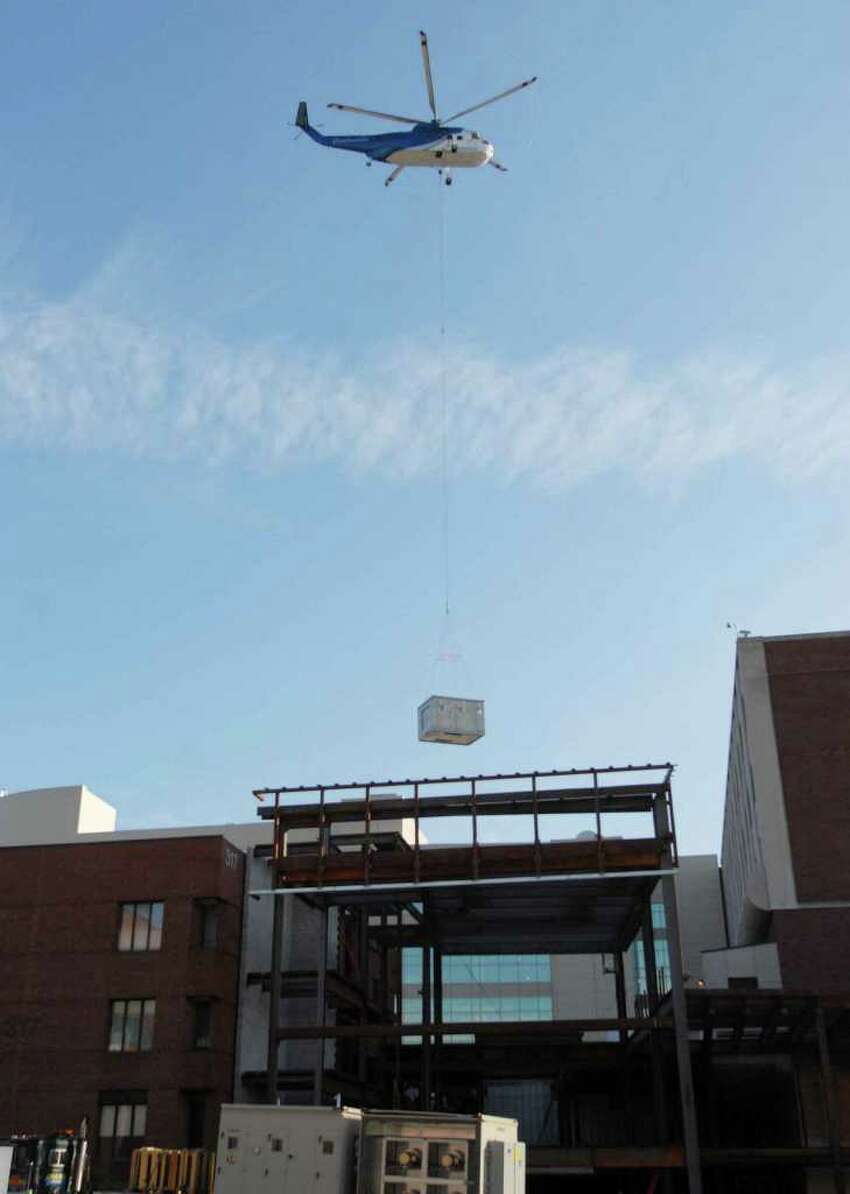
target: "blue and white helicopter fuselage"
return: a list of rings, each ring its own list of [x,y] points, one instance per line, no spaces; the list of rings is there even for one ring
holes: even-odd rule
[[[494,148],[491,143],[476,132],[457,126],[448,127],[429,122],[418,124],[409,130],[371,135],[324,135],[309,124],[306,105],[303,101],[299,106],[296,123],[311,139],[324,146],[363,154],[372,161],[407,167],[452,168],[472,168],[486,165],[493,158]]]

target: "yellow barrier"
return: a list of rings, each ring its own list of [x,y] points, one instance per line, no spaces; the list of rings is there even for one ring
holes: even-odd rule
[[[129,1189],[144,1194],[211,1194],[215,1164],[215,1154],[203,1149],[164,1149],[144,1146],[133,1151],[131,1158]]]

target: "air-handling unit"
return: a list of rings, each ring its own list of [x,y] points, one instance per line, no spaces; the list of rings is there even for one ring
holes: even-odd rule
[[[359,1109],[309,1106],[276,1106],[226,1104],[221,1107],[217,1153],[215,1185],[216,1194],[279,1194],[290,1191],[301,1194],[354,1194],[357,1146],[362,1114]]]
[[[461,745],[469,745],[484,736],[484,701],[438,695],[432,695],[418,707],[418,736],[420,741]]]
[[[525,1147],[517,1138],[516,1120],[486,1115],[455,1115],[410,1111],[366,1111],[361,1130],[359,1175],[357,1194],[525,1194]]]

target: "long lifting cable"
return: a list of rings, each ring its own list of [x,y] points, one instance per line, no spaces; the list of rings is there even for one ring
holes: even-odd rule
[[[446,346],[446,221],[444,187],[441,174],[439,180],[440,198],[439,203],[439,355],[441,422],[441,501],[442,543],[444,591],[444,612],[447,619],[450,615],[450,505],[448,451],[448,404]]]

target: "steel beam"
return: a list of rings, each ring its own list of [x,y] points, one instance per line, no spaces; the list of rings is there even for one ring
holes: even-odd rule
[[[585,1032],[618,1032],[622,1029],[638,1032],[647,1030],[653,1025],[670,1029],[672,1020],[666,1016],[653,1019],[641,1018],[600,1018],[546,1021],[482,1022],[454,1022],[446,1024],[428,1023],[388,1025],[389,1024],[288,1026],[278,1029],[279,1040],[340,1039],[356,1039],[360,1036],[390,1040],[404,1036],[447,1035],[453,1034],[478,1037],[526,1037],[534,1039],[563,1036],[580,1036]]]

